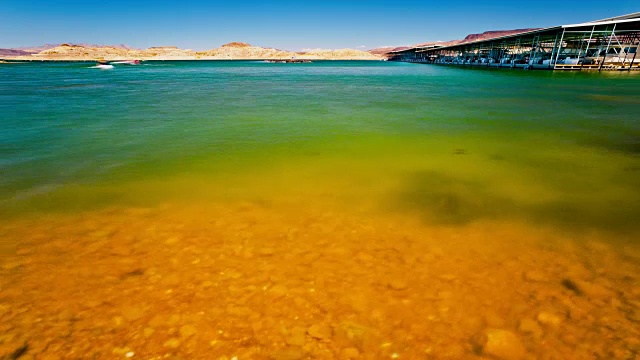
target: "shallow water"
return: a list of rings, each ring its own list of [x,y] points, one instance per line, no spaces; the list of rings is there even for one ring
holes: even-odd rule
[[[24,356],[74,358],[141,357],[283,359],[310,358],[635,358],[638,353],[640,234],[640,125],[637,74],[619,73],[588,74],[467,69],[384,62],[317,62],[310,64],[273,64],[258,62],[148,62],[140,66],[120,66],[112,70],[91,69],[88,63],[5,64],[0,69],[0,202],[2,249],[0,356],[24,349]]]

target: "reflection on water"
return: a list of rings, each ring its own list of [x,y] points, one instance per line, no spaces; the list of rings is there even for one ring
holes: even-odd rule
[[[0,69],[0,112],[7,115],[0,128],[0,215],[0,358],[378,359],[382,358],[473,359],[634,359],[640,353],[639,218],[640,210],[637,103],[623,99],[640,81],[634,74],[613,77],[540,72],[490,72],[404,64],[322,62],[299,68],[251,62],[168,63],[96,73],[72,64],[36,64]]]

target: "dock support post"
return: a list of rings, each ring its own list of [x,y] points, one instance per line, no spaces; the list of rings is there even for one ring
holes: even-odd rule
[[[566,29],[567,28],[563,28],[563,30],[561,38],[559,43],[558,44],[558,48],[556,53],[556,57],[554,63],[554,70],[557,66],[557,63],[560,52],[562,48],[562,45],[564,36]]]
[[[536,58],[536,57],[540,43],[540,35],[538,34],[535,36],[534,37],[532,43],[532,52],[530,55],[530,59],[529,64],[533,69],[533,62]]]
[[[595,29],[595,25],[594,25],[591,32],[587,45],[587,46],[585,50],[585,58],[582,63],[580,68],[581,70],[584,65],[584,61],[585,61],[588,54],[588,52],[591,40]],[[580,54],[578,54],[578,59],[579,61]]]
[[[630,72],[636,58],[636,56],[638,52],[639,49],[640,51],[640,40],[638,43],[638,47],[636,47],[636,52],[634,52],[634,55],[628,69],[628,72]]]
[[[553,61],[556,49],[556,47],[558,39],[558,33],[556,33],[552,50],[551,56],[550,56],[548,68],[551,68],[552,61]]]
[[[617,24],[614,24],[613,28],[610,35],[609,36],[608,44],[607,45],[603,59],[598,69],[599,73],[606,59],[611,42],[612,37],[614,36],[615,30]]]

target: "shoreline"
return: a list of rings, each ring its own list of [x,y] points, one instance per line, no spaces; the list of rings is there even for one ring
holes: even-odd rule
[[[285,61],[291,59],[281,58],[242,58],[232,59],[210,58],[160,58],[162,59],[155,58],[151,59],[139,58],[135,58],[144,62],[151,61]],[[15,63],[48,62],[90,62],[90,63],[98,61],[97,59],[34,59],[12,58],[0,58],[0,63],[10,64]],[[297,59],[295,60],[314,61],[386,61],[386,59],[366,59],[348,58],[344,59],[334,58],[312,58],[308,59]],[[131,60],[131,58],[113,58],[106,61],[122,61]]]

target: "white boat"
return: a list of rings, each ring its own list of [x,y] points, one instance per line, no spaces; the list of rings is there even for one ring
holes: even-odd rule
[[[134,65],[140,65],[141,63],[141,61],[139,60],[127,60],[123,61],[118,61],[111,63],[113,64],[117,64]]]
[[[92,68],[96,68],[104,70],[109,69],[113,69],[114,67],[113,65],[109,64],[99,64],[95,66]]]

